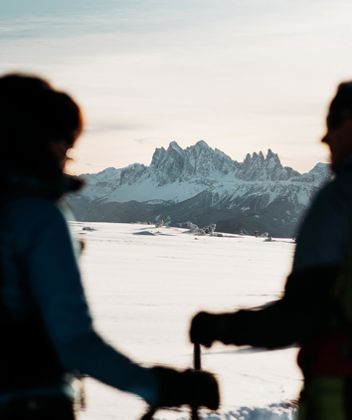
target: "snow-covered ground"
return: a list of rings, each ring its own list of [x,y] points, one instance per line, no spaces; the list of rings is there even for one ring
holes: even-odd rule
[[[85,223],[71,223],[75,233],[87,242],[82,261],[82,269],[87,293],[96,321],[97,327],[108,340],[135,360],[147,365],[158,364],[168,364],[182,368],[192,366],[192,347],[188,340],[189,322],[193,314],[201,309],[213,311],[225,311],[247,306],[257,306],[276,299],[280,295],[292,258],[294,244],[288,240],[265,242],[263,238],[258,238],[229,235],[225,237],[194,236],[176,228],[154,228],[150,226],[133,224]],[[297,398],[301,384],[301,376],[295,364],[296,350],[292,349],[271,352],[223,346],[219,344],[203,352],[203,367],[217,374],[221,383],[222,407],[218,413],[202,412],[203,419],[272,420],[276,419],[287,420],[293,418],[293,410],[290,405],[290,401]],[[86,385],[88,408],[81,416],[82,420],[138,419],[146,408],[144,403],[133,396],[115,390],[88,378]],[[187,410],[172,412],[163,411],[156,414],[155,419],[190,419]],[[82,230],[89,226],[93,230]],[[155,235],[145,235],[146,231]]]

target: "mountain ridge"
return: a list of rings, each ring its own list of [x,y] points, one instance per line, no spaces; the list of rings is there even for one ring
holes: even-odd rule
[[[212,148],[203,140],[183,149],[173,140],[168,146],[155,149],[149,166],[138,163],[134,163],[124,168],[107,168],[99,173],[82,175],[88,185],[78,196],[70,198],[70,202],[80,220],[100,221],[130,222],[138,220],[152,220],[161,215],[165,216],[174,224],[189,221],[199,224],[209,222],[224,226],[227,231],[252,233],[256,230],[267,231],[274,235],[292,235],[299,219],[314,193],[329,176],[328,164],[318,163],[308,172],[302,174],[292,168],[282,165],[279,156],[269,148],[265,155],[262,151],[247,154],[242,162],[233,160],[221,150]]]

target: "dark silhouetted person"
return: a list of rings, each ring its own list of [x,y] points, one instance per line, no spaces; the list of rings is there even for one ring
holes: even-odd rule
[[[304,375],[304,388],[301,395],[299,414],[299,420],[352,420],[352,414],[352,81],[340,85],[336,94],[331,103],[327,118],[327,133],[321,141],[329,146],[331,157],[331,166],[334,176],[316,195],[300,227],[291,274],[288,276],[283,297],[277,301],[257,310],[241,310],[234,313],[214,314],[202,312],[196,315],[192,321],[190,333],[191,341],[201,343],[208,347],[216,340],[228,344],[257,346],[271,349],[289,346],[297,342],[300,348],[298,363]]]
[[[71,238],[66,221],[66,211],[61,201],[65,194],[80,189],[81,181],[64,173],[67,153],[81,133],[83,124],[80,109],[70,96],[55,89],[45,80],[31,76],[11,74],[0,77],[0,330],[0,420],[33,420],[71,420],[75,418],[73,405],[74,395],[73,378],[77,375],[89,375],[120,390],[136,394],[153,407],[194,404],[216,409],[219,403],[217,383],[213,376],[207,372],[179,371],[164,367],[145,368],[135,363],[105,342],[95,331],[85,296],[76,259],[78,248],[75,240]]]

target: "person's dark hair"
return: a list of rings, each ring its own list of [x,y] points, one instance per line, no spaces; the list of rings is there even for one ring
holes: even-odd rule
[[[62,173],[59,163],[48,145],[53,142],[65,142],[70,148],[82,131],[83,125],[81,110],[75,101],[67,94],[55,89],[45,80],[34,76],[19,74],[10,74],[0,77],[0,167],[17,171],[25,175],[31,175],[43,178],[54,178]]]
[[[328,114],[327,119],[327,125],[328,129],[334,129],[338,127],[344,120],[348,118],[352,118],[352,81],[347,81],[349,82],[344,82],[339,85],[337,92],[330,105]]]

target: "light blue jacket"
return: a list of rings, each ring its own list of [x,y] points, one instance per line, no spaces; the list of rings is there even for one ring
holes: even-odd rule
[[[157,402],[158,396],[156,380],[152,371],[135,363],[112,347],[101,338],[94,328],[82,285],[80,272],[75,255],[73,242],[63,212],[52,200],[33,196],[22,196],[9,200],[4,222],[11,239],[10,249],[21,259],[27,273],[25,280],[29,286],[30,294],[21,287],[21,271],[14,265],[8,265],[4,276],[1,297],[12,314],[18,317],[24,317],[38,307],[52,343],[62,364],[67,371],[84,375],[88,375],[117,389],[137,394],[152,404]],[[54,390],[28,390],[33,393],[69,392],[70,384],[67,378],[63,378],[63,382]],[[7,394],[0,395],[0,402],[19,395]]]

